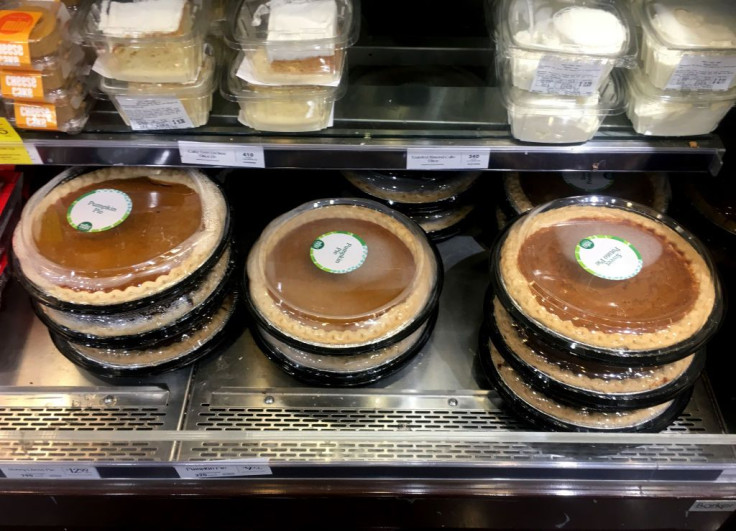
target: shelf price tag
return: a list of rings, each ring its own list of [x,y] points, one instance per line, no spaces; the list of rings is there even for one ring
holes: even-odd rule
[[[435,149],[431,148],[411,148],[407,150],[407,161],[406,168],[412,170],[460,170],[471,169],[480,170],[488,168],[490,156],[490,148],[480,148],[469,150]]]
[[[189,479],[222,478],[252,476],[273,475],[266,459],[255,459],[236,463],[230,462],[224,463],[214,462],[198,464],[184,465],[178,465],[174,467],[181,479]]]
[[[185,164],[208,165],[234,167],[265,168],[264,149],[260,146],[251,146],[232,144],[219,144],[183,141],[179,141],[178,144],[181,161]]]
[[[0,118],[0,165],[27,164],[44,164],[34,145],[25,145],[20,137],[11,125],[6,118]]]
[[[4,465],[0,466],[0,470],[8,479],[73,479],[82,480],[101,479],[96,467],[81,465],[25,464],[23,465]]]

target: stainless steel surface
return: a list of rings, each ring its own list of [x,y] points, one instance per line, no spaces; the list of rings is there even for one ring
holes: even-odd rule
[[[3,299],[4,304],[0,314],[0,430],[21,431],[42,431],[49,430],[90,432],[119,430],[176,430],[179,426],[191,374],[191,368],[152,378],[106,380],[93,375],[70,362],[55,349],[44,326],[34,317],[27,297],[18,284],[11,284]],[[10,440],[0,441],[0,460],[86,461],[97,460],[118,462],[165,461],[171,458],[174,447],[173,442],[141,441],[133,442],[100,440],[75,443],[64,441],[26,442]]]

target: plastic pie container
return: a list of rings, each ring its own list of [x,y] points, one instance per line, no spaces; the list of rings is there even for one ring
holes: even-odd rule
[[[230,26],[228,41],[230,46],[242,52],[236,63],[241,77],[250,84],[277,85],[337,85],[342,75],[346,49],[357,40],[358,26],[354,21],[357,15],[352,2],[348,0],[242,0],[238,4]]]
[[[197,170],[131,168],[106,168],[94,171],[78,168],[67,170],[42,187],[27,203],[13,237],[13,247],[19,277],[26,288],[39,301],[57,310],[91,314],[119,313],[145,307],[195,283],[215,266],[229,243],[230,227],[229,210],[219,186]]]
[[[683,390],[693,385],[700,375],[705,363],[705,350],[672,363],[656,366],[637,366],[633,364],[623,367],[581,359],[571,352],[557,350],[544,344],[513,321],[497,300],[491,304],[492,313],[488,322],[488,332],[494,346],[504,359],[532,388],[565,404],[602,410],[620,411],[650,407],[672,400]]]
[[[644,0],[636,12],[643,32],[641,62],[643,70],[650,81],[657,89],[700,91],[727,91],[736,87],[736,14],[730,0],[706,0],[695,2],[684,0]]]
[[[157,2],[153,0],[141,0],[137,2],[125,2],[118,0],[92,0],[83,6],[76,18],[76,34],[96,49],[97,59],[93,69],[103,76],[123,81],[149,83],[186,83],[195,81],[203,61],[203,47],[210,21],[209,3],[202,0],[172,0],[165,2]]]
[[[213,48],[206,45],[203,62],[195,81],[188,83],[138,83],[121,81],[104,77],[100,78],[100,90],[110,98],[126,124],[138,130],[144,130],[199,127],[207,123],[212,106],[212,97],[219,81],[216,71],[216,62]]]
[[[251,250],[247,263],[247,299],[252,315],[260,328],[279,341],[300,351],[321,355],[350,355],[370,353],[396,344],[424,325],[437,304],[442,282],[442,270],[436,252],[421,229],[405,216],[378,203],[355,199],[325,199],[306,204],[279,217],[269,224]]]
[[[508,76],[504,82],[503,97],[508,115],[512,136],[520,141],[539,143],[581,143],[591,139],[595,135],[606,116],[620,113],[623,109],[623,87],[619,76],[611,76],[601,90],[589,96],[571,96],[536,93],[520,89],[510,84]]]
[[[322,130],[332,125],[335,101],[344,95],[346,88],[346,81],[337,87],[321,86],[270,86],[249,84],[232,73],[226,75],[221,85],[221,93],[225,99],[238,103],[240,109],[237,121],[256,130],[279,132],[301,132]]]
[[[494,292],[513,320],[547,344],[559,350],[574,352],[577,356],[614,365],[660,365],[684,358],[699,350],[716,330],[722,316],[723,306],[719,281],[709,255],[697,239],[671,219],[646,207],[615,198],[600,196],[582,196],[553,201],[536,208],[518,219],[500,236],[491,254],[491,275]]]
[[[480,365],[507,407],[520,418],[540,429],[556,431],[603,432],[657,432],[663,430],[681,414],[689,402],[692,392],[692,387],[687,388],[679,393],[673,400],[655,406],[624,411],[609,411],[565,405],[531,387],[504,359],[483,331],[480,340]]]
[[[721,92],[685,91],[667,91],[656,88],[642,71],[631,71],[627,77],[628,98],[626,104],[626,113],[637,133],[658,136],[690,136],[707,134],[715,130],[719,124],[736,102],[736,89]]]
[[[582,3],[569,0],[505,0],[499,3],[495,31],[498,57],[507,58],[512,85],[520,89],[547,94],[559,94],[577,96],[589,96],[600,90],[614,67],[634,67],[636,57],[637,45],[632,23],[627,11],[614,2],[595,0]]]

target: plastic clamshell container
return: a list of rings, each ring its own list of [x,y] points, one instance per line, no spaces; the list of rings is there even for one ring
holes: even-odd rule
[[[636,64],[637,45],[633,25],[627,12],[615,3],[604,0],[593,0],[582,3],[574,0],[505,0],[500,3],[497,14],[496,38],[498,55],[508,59],[511,81],[515,87],[525,90],[550,94],[589,95],[599,90],[605,83],[613,68],[617,66],[632,67]]]
[[[513,137],[524,142],[545,143],[581,143],[591,139],[595,135],[606,116],[622,112],[624,92],[622,83],[619,76],[611,75],[601,91],[591,96],[570,96],[536,93],[522,90],[511,85],[507,77],[503,92],[503,96]]]
[[[452,172],[434,171],[430,172],[410,171],[347,171],[342,173],[349,182],[363,192],[376,198],[398,204],[414,205],[431,204],[454,199],[472,186],[480,175],[480,172]]]
[[[87,67],[83,64],[84,54],[79,46],[71,45],[63,48],[56,53],[36,60],[31,64],[28,70],[0,69],[0,85],[3,98],[22,99],[28,101],[48,101],[53,97],[52,93],[64,88],[72,78],[81,77],[87,74]]]
[[[355,12],[352,0],[242,0],[232,20],[228,41],[231,46],[244,52],[238,63],[241,67],[241,77],[253,84],[316,85],[331,85],[339,82],[345,60],[344,50],[356,41],[358,25],[354,23]]]
[[[436,253],[419,227],[400,213],[373,201],[354,199],[324,199],[303,205],[277,218],[267,226],[250,252],[247,263],[248,301],[255,319],[268,333],[301,350],[324,354],[358,354],[392,345],[409,335],[423,324],[436,305],[442,281],[442,273]]]
[[[0,4],[0,44],[5,52],[0,55],[0,67],[26,69],[30,68],[35,61],[54,54],[61,46],[67,31],[68,14],[64,6],[56,2],[40,1],[11,1]]]
[[[241,108],[238,117],[240,123],[257,130],[279,132],[301,132],[322,130],[332,125],[334,104],[336,100],[343,96],[346,90],[345,79],[338,87],[318,86],[270,86],[249,84],[232,73],[225,75],[221,85],[221,93],[227,100],[237,102]]]
[[[202,0],[174,0],[154,5],[152,1],[124,2],[117,0],[93,0],[84,6],[76,18],[77,24],[75,33],[95,48],[98,57],[93,69],[103,76],[123,81],[149,83],[188,83],[196,80],[203,58],[203,47],[210,21],[209,2]]]
[[[13,125],[20,129],[58,131],[73,134],[81,132],[88,119],[92,104],[92,100],[88,96],[85,86],[79,81],[73,80],[71,84],[66,88],[55,90],[46,94],[44,102],[36,102],[3,98],[6,113]]]
[[[52,308],[82,313],[121,312],[147,305],[198,280],[216,264],[228,242],[229,212],[223,195],[218,186],[197,170],[138,168],[125,168],[106,168],[92,172],[78,168],[67,170],[42,187],[27,203],[13,237],[13,247],[21,280],[34,297]]]
[[[686,0],[644,0],[637,11],[640,24],[643,30],[642,59],[643,69],[654,86],[660,89],[673,90],[697,90],[726,91],[736,87],[736,12],[731,0],[705,0],[694,2]]]
[[[619,174],[607,172],[510,172],[503,176],[504,190],[508,209],[505,209],[508,217],[514,217],[540,205],[556,199],[588,194],[593,195],[603,194],[629,200],[665,213],[671,200],[671,190],[667,175],[662,173],[626,174]]]
[[[127,126],[133,125],[135,129],[159,129],[194,127],[199,127],[207,123],[212,106],[213,93],[217,86],[218,80],[214,50],[210,47],[206,47],[203,63],[196,80],[190,83],[144,83],[126,82],[104,77],[100,78],[100,90],[108,96],[115,106]],[[125,108],[132,108],[139,113],[131,120]]]
[[[552,201],[532,210],[512,224],[494,247],[491,258],[493,290],[513,319],[548,344],[584,357],[617,365],[633,363],[653,365],[681,359],[700,349],[717,328],[723,313],[723,305],[718,277],[707,252],[695,237],[663,214],[629,201],[603,196],[581,196]]]
[[[707,134],[715,130],[736,102],[736,87],[726,92],[680,91],[667,91],[656,88],[642,71],[631,71],[627,76],[628,98],[626,104],[626,113],[636,132],[641,134],[659,136],[690,136]]]

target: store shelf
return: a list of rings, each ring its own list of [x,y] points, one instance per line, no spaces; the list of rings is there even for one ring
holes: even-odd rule
[[[99,103],[83,133],[73,136],[25,131],[21,133],[25,143],[35,147],[44,163],[58,165],[139,165],[182,166],[178,148],[178,140],[232,145],[263,146],[266,168],[336,169],[363,168],[406,169],[408,148],[439,148],[457,151],[490,148],[489,170],[540,170],[709,172],[715,174],[720,170],[725,150],[717,135],[688,138],[648,138],[635,133],[624,116],[609,117],[593,140],[581,145],[548,145],[519,143],[511,137],[497,88],[488,87],[447,87],[412,85],[396,86],[354,85],[336,106],[334,127],[318,133],[288,134],[266,134],[251,130],[236,122],[237,106],[217,97],[209,124],[199,129],[151,133],[132,133],[125,125],[108,102]]]

